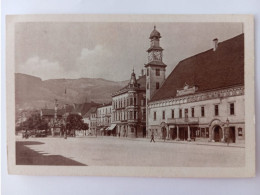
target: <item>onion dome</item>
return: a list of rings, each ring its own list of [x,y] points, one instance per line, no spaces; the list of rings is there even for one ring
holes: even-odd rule
[[[150,35],[150,39],[154,38],[152,37],[160,38],[161,38],[161,37],[160,33],[156,30],[156,26],[154,26],[154,30],[152,31]]]

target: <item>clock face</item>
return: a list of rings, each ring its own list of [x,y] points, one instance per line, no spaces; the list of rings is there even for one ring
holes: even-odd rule
[[[162,55],[161,51],[154,51],[153,54],[153,59],[157,61],[161,61],[162,59]]]
[[[148,55],[148,62],[154,61],[153,60],[153,52],[150,52]]]

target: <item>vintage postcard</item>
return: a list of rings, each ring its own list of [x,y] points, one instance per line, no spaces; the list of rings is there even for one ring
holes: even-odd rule
[[[7,16],[6,43],[7,99],[7,116],[8,170],[10,174],[43,175],[127,176],[150,177],[255,177],[255,125],[254,84],[254,27],[253,16],[247,15],[15,15]]]

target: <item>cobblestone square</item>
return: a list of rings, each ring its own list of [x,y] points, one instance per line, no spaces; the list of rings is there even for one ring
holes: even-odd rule
[[[17,165],[21,164],[36,165],[71,165],[80,166],[84,165],[89,166],[161,166],[184,167],[235,167],[244,166],[245,160],[245,148],[223,145],[208,145],[198,144],[194,142],[185,143],[181,142],[163,142],[159,140],[155,140],[155,143],[150,143],[150,139],[130,139],[114,137],[79,137],[66,139],[55,137],[22,139],[17,136],[16,147],[16,158]]]

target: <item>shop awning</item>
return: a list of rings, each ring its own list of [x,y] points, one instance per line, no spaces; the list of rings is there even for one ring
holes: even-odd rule
[[[112,124],[111,126],[107,128],[108,131],[112,131],[116,126],[116,124]]]

